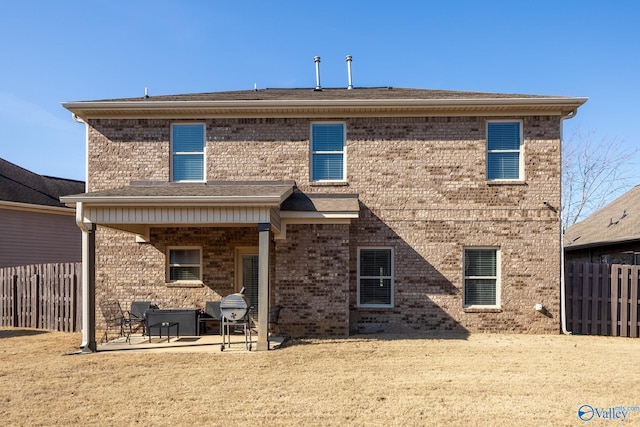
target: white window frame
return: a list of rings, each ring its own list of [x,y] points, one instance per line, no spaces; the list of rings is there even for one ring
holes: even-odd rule
[[[338,121],[320,121],[310,123],[309,136],[309,150],[310,154],[309,163],[309,174],[310,182],[320,183],[325,182],[338,182],[342,183],[347,181],[347,158],[346,139],[347,127],[346,122]],[[342,125],[343,129],[342,142],[342,151],[313,151],[313,127],[316,125]],[[314,179],[313,168],[314,154],[342,154],[343,162],[342,179]]]
[[[462,265],[463,285],[463,291],[462,300],[463,308],[490,308],[492,309],[501,308],[501,251],[499,247],[483,246],[469,246],[463,248],[463,261]],[[493,250],[496,254],[496,276],[466,276],[466,261],[467,251],[471,251],[473,250]],[[496,281],[495,288],[496,299],[494,305],[479,305],[467,304],[465,303],[466,299],[467,280],[472,280],[474,279],[493,279]]]
[[[170,182],[189,183],[197,183],[206,182],[207,171],[206,167],[207,163],[206,148],[206,143],[207,139],[206,132],[206,124],[203,122],[174,122],[170,124]],[[203,151],[199,152],[175,152],[173,147],[174,145],[174,126],[180,126],[182,125],[191,125],[189,126],[199,125],[203,127]],[[174,179],[174,155],[196,155],[202,155],[203,161],[203,176],[201,180],[178,180]]]
[[[357,248],[357,307],[364,308],[394,308],[395,282],[395,250],[393,247],[385,246],[363,246]],[[390,276],[361,276],[360,268],[361,252],[364,250],[389,250],[391,254]],[[360,304],[361,283],[361,279],[390,279],[390,304]]]
[[[167,283],[194,283],[192,282],[202,283],[203,273],[203,251],[201,246],[170,246],[166,248],[166,279]],[[199,264],[171,264],[171,251],[175,250],[199,250]],[[199,275],[198,279],[192,280],[171,280],[171,267],[199,267]]]
[[[488,182],[523,182],[525,179],[525,166],[524,168],[525,160],[525,147],[523,133],[523,120],[515,119],[505,119],[503,120],[488,120],[485,125],[486,145],[485,143],[486,152],[485,156],[486,160],[486,168],[485,175]],[[518,150],[489,150],[489,125],[492,123],[519,123],[519,136],[520,142]],[[501,153],[519,153],[519,165],[518,178],[489,178],[489,154],[499,154]]]

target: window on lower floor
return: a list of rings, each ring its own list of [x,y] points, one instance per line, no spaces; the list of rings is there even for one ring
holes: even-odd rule
[[[464,252],[464,286],[463,295],[465,307],[498,307],[500,303],[499,298],[499,250],[495,248],[467,248]]]
[[[202,281],[202,252],[200,247],[177,247],[168,249],[168,282],[195,281]]]
[[[365,307],[393,307],[394,281],[394,252],[392,248],[359,248],[358,253],[358,306]]]

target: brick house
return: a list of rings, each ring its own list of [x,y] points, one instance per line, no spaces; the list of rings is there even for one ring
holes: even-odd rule
[[[585,98],[386,88],[347,89],[269,89],[63,103],[76,119],[87,124],[88,193],[63,198],[69,206],[76,206],[83,223],[88,271],[84,346],[95,347],[96,300],[112,296],[122,301],[152,300],[161,307],[197,307],[245,287],[259,314],[258,350],[267,348],[266,320],[269,306],[281,305],[280,327],[288,335],[347,335],[351,333],[438,331],[442,330],[553,333],[559,331],[561,130],[563,120],[573,116]],[[535,304],[544,304],[547,316],[534,310]]]

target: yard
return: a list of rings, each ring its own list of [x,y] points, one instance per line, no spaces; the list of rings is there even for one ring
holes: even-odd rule
[[[625,407],[625,425],[640,424],[640,367],[640,339],[606,337],[474,334],[464,339],[444,336],[396,337],[386,335],[353,337],[346,339],[295,339],[279,350],[258,353],[224,352],[214,349],[209,353],[105,353],[72,356],[81,340],[80,335],[20,329],[2,328],[0,334],[0,417],[3,425],[72,425],[95,423],[99,425],[321,425],[583,425],[577,410],[585,404],[583,417],[594,416],[589,425],[618,425],[619,420],[603,418],[622,413],[608,408]]]

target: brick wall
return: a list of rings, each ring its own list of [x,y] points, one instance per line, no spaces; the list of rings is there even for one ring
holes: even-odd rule
[[[274,242],[276,255],[272,287],[278,303],[292,305],[288,315],[286,305],[282,315],[294,334],[344,334],[346,323],[352,332],[460,329],[478,331],[556,332],[559,324],[559,215],[543,204],[560,207],[560,118],[556,116],[522,117],[525,142],[525,182],[520,184],[492,184],[485,182],[485,117],[397,118],[335,118],[346,123],[348,185],[330,186],[309,183],[309,147],[310,119],[207,119],[207,180],[294,180],[303,192],[358,193],[362,208],[361,218],[352,222],[346,244],[334,228],[288,226],[287,240]],[[124,186],[131,181],[169,180],[169,120],[91,120],[88,185],[94,190]],[[502,257],[502,312],[464,312],[462,305],[462,255],[465,246],[499,246]],[[391,309],[361,309],[356,307],[357,247],[370,245],[395,247],[395,306]],[[104,264],[99,275],[114,277],[116,269],[127,277],[128,288],[122,295],[136,291],[141,269],[153,271],[154,277],[164,277],[164,260],[160,251],[151,249],[167,236],[152,235],[152,245],[143,249],[134,243],[115,243],[121,238],[111,237],[112,243],[99,247],[99,257],[113,256],[119,251],[127,254],[128,263]],[[320,278],[326,291],[306,282],[317,279],[315,263],[289,265],[291,258],[303,259],[294,248],[306,248],[297,242],[312,242],[319,258],[335,255],[327,276]],[[348,318],[326,310],[328,306],[338,307],[346,274],[348,278]],[[535,303],[541,303],[549,310],[549,318],[533,310]],[[319,239],[318,233],[337,233],[334,239]],[[195,293],[191,301],[211,295]],[[155,293],[165,284],[155,282]]]

